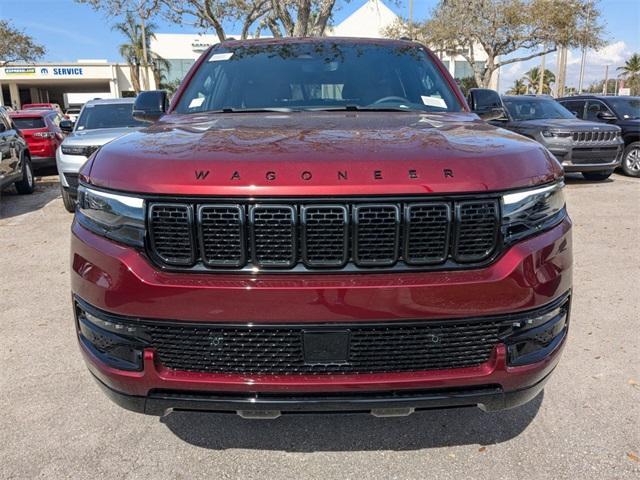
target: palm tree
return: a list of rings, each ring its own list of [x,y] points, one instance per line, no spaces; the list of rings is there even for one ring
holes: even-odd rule
[[[143,64],[144,54],[142,28],[133,15],[129,12],[125,16],[125,21],[115,24],[113,28],[121,32],[126,37],[127,43],[120,44],[119,52],[129,66],[131,74],[131,83],[137,95],[141,90],[141,67]],[[145,28],[146,33],[147,51],[147,63],[152,69],[156,84],[158,86],[163,77],[162,71],[168,72],[170,67],[169,61],[150,51],[150,40],[155,37],[156,24],[148,23]]]
[[[624,66],[618,67],[617,70],[621,72],[621,76],[627,79],[632,80],[636,78],[640,75],[640,54],[635,53],[626,61]]]
[[[625,79],[626,85],[631,88],[632,95],[636,95],[640,93],[640,54],[635,53],[625,62],[624,66],[618,67],[617,70],[621,72],[620,76]]]
[[[523,79],[516,79],[513,85],[506,93],[510,95],[523,95],[527,93],[528,89]]]
[[[538,67],[534,67],[526,73],[524,79],[527,83],[527,93],[537,93],[540,79],[540,71]],[[543,84],[543,89],[542,93],[548,94],[551,93],[551,83],[555,83],[555,75],[549,70],[545,69],[544,73]]]

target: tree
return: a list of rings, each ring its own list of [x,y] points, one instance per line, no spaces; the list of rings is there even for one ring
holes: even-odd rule
[[[160,84],[163,78],[163,71],[168,72],[170,68],[170,64],[167,60],[150,51],[148,43],[155,35],[156,24],[152,23],[146,24],[146,34],[143,35],[142,28],[133,14],[129,12],[125,17],[125,21],[116,23],[113,28],[123,34],[126,38],[127,42],[119,46],[119,52],[128,65],[131,73],[131,79],[134,90],[137,94],[141,91],[140,70],[141,66],[148,65],[151,67],[154,77],[156,85]],[[144,42],[147,42],[147,48],[144,48]],[[147,55],[146,62],[144,55]]]
[[[165,7],[167,16],[172,20],[178,22],[186,21],[201,29],[213,29],[219,40],[224,41],[228,36],[223,24],[228,22],[238,23],[242,26],[240,34],[242,39],[247,38],[250,34],[251,30],[254,26],[258,35],[262,29],[268,29],[274,37],[291,36],[319,36],[324,35],[332,14],[336,1],[332,0],[160,0]]]
[[[537,93],[540,80],[540,68],[534,67],[527,72],[522,80],[523,82],[526,81],[527,87],[527,93]],[[549,70],[545,69],[543,79],[543,94],[551,94],[551,83],[555,83],[555,77],[554,73]]]
[[[599,94],[615,94],[616,86],[616,79],[608,79],[607,82],[606,92],[605,93],[604,79],[597,81],[592,83],[586,90],[588,93]]]
[[[502,66],[531,59],[554,51],[560,46],[594,48],[602,44],[603,27],[599,20],[599,13],[592,0],[440,0],[429,19],[418,25],[414,32],[417,39],[431,46],[434,50],[463,56],[473,68],[475,78],[478,84],[485,87],[489,86],[493,73]],[[486,61],[478,62],[478,50],[485,50]],[[519,54],[523,50],[528,52]]]
[[[631,88],[633,94],[637,94],[640,93],[640,54],[634,53],[629,59],[625,61],[625,64],[617,69],[621,73],[620,76],[625,79],[625,83]]]
[[[506,92],[508,95],[523,95],[528,93],[528,88],[523,79],[516,79],[514,82],[513,86]]]
[[[160,0],[75,0],[76,2],[91,5],[94,9],[106,12],[108,16],[114,17],[131,14],[135,15],[139,21],[143,52],[142,59],[142,65],[144,73],[143,77],[144,81],[144,90],[149,88],[148,70],[149,66],[148,62],[149,56],[147,51],[148,45],[146,30],[146,24],[151,18],[159,13],[159,8]]]
[[[21,31],[12,27],[7,20],[0,20],[0,66],[4,66],[12,62],[21,61],[29,63],[33,63],[45,54],[45,48],[35,42],[32,38]]]
[[[468,95],[470,89],[479,87],[478,86],[474,77],[465,77],[458,80],[458,84],[465,97]]]

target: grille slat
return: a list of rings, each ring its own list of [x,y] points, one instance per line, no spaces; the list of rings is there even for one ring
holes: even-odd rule
[[[296,226],[296,212],[294,207],[289,205],[253,205],[250,209],[251,248],[253,256],[253,263],[260,267],[269,267],[282,268],[291,267],[296,263],[297,257]]]
[[[398,205],[379,205],[355,205],[353,214],[355,227],[354,232],[354,262],[360,266],[390,266],[395,264],[398,258],[399,248],[399,239],[400,213]]]
[[[214,203],[149,203],[149,255],[159,263],[172,267],[189,268],[195,271],[234,270],[251,271],[255,266],[263,270],[311,269],[358,269],[389,268],[402,263],[403,268],[445,265],[449,268],[488,261],[496,252],[499,241],[499,204],[495,198],[475,201],[457,200],[396,203],[373,203],[307,204],[302,201],[288,204]]]
[[[349,233],[348,228],[348,209],[342,205],[310,205],[301,207],[302,241],[302,259],[306,266],[313,267],[341,267],[347,262],[349,253],[348,248]]]
[[[240,267],[246,263],[245,235],[244,220],[245,216],[243,207],[239,205],[224,205],[204,206],[198,208],[198,229],[202,259],[206,266],[231,266]]]
[[[461,262],[477,262],[490,257],[496,247],[499,225],[498,206],[497,201],[465,201],[456,203],[456,218],[457,224],[454,251],[454,258]]]
[[[185,266],[192,265],[195,259],[193,228],[193,211],[191,206],[180,204],[157,204],[150,205],[149,211],[150,227],[149,232],[151,245],[155,253],[165,263],[169,265]]]
[[[489,360],[491,353],[498,342],[503,323],[495,319],[471,323],[463,321],[443,324],[427,322],[423,325],[357,326],[343,327],[350,332],[350,349],[347,363],[333,364],[305,364],[303,349],[303,331],[314,330],[314,325],[302,327],[243,328],[212,326],[207,325],[184,327],[168,324],[152,323],[141,327],[151,348],[155,349],[158,362],[169,369],[213,373],[278,374],[336,374],[398,372],[458,368],[479,365]],[[340,324],[331,327],[341,329]]]

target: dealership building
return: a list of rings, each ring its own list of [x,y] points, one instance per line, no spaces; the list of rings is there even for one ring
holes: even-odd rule
[[[11,65],[0,68],[0,104],[20,108],[22,104],[48,102],[63,104],[63,93],[106,93],[115,98],[135,95],[131,80],[129,68],[126,64],[112,63],[102,60],[79,60],[71,63],[42,63],[34,65]],[[168,61],[170,69],[163,73],[165,82],[181,80],[199,56],[210,46],[218,42],[217,36],[208,34],[166,34],[158,33],[150,42],[151,51]],[[327,32],[327,36],[384,38],[385,29],[400,19],[397,15],[380,0],[366,0],[363,5],[341,22],[331,27]],[[460,55],[454,55],[439,53],[439,57],[454,77],[460,79],[473,75],[470,64]],[[149,89],[156,89],[153,73],[148,73]],[[490,87],[497,89],[498,78],[495,74]],[[478,62],[482,63],[485,59],[478,55]]]
[[[151,39],[151,50],[155,53],[169,62],[170,68],[168,72],[164,72],[165,80],[172,81],[182,79],[196,59],[209,47],[218,42],[218,36],[210,34],[160,34]],[[364,4],[341,22],[331,27],[327,32],[327,36],[351,37],[384,38],[386,28],[402,19],[380,0],[366,0]],[[437,54],[454,78],[460,79],[473,76],[473,72],[471,66],[462,55],[453,55],[444,53]],[[479,45],[476,49],[477,62],[482,64],[487,59],[482,49]],[[491,88],[498,89],[498,77],[497,72],[492,80]]]
[[[72,63],[42,63],[34,65],[10,65],[0,68],[0,104],[19,108],[25,103],[57,103],[63,106],[63,93],[108,93],[110,97],[117,98],[125,96],[134,96],[129,69],[126,64],[111,63],[104,60],[79,60]],[[150,71],[149,76],[150,89],[156,88],[153,76]]]

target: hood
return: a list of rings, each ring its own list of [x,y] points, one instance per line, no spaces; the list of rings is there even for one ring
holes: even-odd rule
[[[622,128],[626,131],[630,131],[635,132],[640,131],[640,119],[624,119],[617,121],[615,124]]]
[[[169,115],[151,127],[121,137],[102,148],[83,172],[97,186],[125,191],[144,193],[233,196],[285,195],[366,195],[477,192],[532,186],[562,176],[562,168],[548,151],[535,142],[481,121],[476,115],[464,113],[424,114],[385,112],[264,113],[247,113],[196,115]]]
[[[138,130],[138,128],[130,127],[124,127],[122,128],[109,128],[85,130],[77,130],[66,137],[63,143],[64,145],[73,146],[101,146],[125,134]]]
[[[515,124],[530,128],[548,129],[566,131],[576,132],[591,131],[595,130],[600,131],[617,131],[618,129],[615,125],[611,125],[603,123],[586,121],[578,119],[534,119],[514,122]]]

